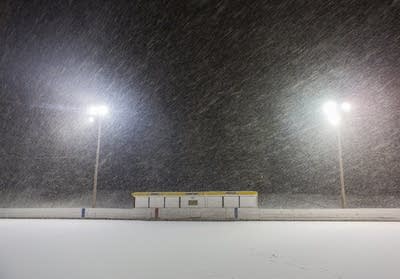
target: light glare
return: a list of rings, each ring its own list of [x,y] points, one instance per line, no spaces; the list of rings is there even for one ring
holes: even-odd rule
[[[333,101],[328,101],[330,102],[325,103],[323,107],[324,113],[327,115],[334,114],[332,113],[337,113],[337,103]]]
[[[109,111],[107,106],[103,105],[100,105],[96,106],[90,106],[87,111],[88,115],[93,116],[103,116],[107,115]]]
[[[343,104],[342,102],[341,109],[345,112],[350,112],[351,108],[351,107],[350,103],[344,102]]]
[[[340,124],[341,118],[337,108],[337,103],[333,101],[328,101],[330,102],[325,103],[323,107],[323,110],[328,120],[333,126],[337,126]]]
[[[340,123],[341,119],[339,115],[339,114],[336,113],[336,114],[329,115],[328,117],[328,121],[334,126],[338,126]]]

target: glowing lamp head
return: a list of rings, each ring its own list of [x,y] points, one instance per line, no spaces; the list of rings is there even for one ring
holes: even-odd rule
[[[328,101],[330,102],[325,103],[323,107],[323,110],[328,120],[331,124],[335,126],[339,125],[341,119],[339,114],[338,109],[337,103],[333,101]]]
[[[333,114],[337,112],[337,103],[333,101],[328,101],[330,102],[325,103],[323,107],[323,110],[326,115],[328,115]]]
[[[344,112],[349,112],[351,109],[351,105],[346,102],[342,103],[339,107],[337,103],[333,101],[328,101],[330,102],[325,103],[323,107],[323,111],[325,114],[328,120],[333,126],[337,126],[340,124],[341,120],[341,113]]]
[[[87,110],[87,114],[90,116],[95,117],[104,116],[108,114],[109,112],[108,107],[104,105],[99,105],[97,106],[90,106]]]

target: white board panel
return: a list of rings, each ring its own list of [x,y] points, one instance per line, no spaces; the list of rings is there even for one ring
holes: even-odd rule
[[[234,208],[239,207],[239,200],[238,196],[225,196],[224,199],[224,207],[227,208]]]
[[[164,197],[162,196],[150,196],[150,208],[163,208],[164,206]]]
[[[250,208],[254,208],[258,206],[258,199],[255,195],[255,197],[249,196],[241,196],[240,199],[240,207],[243,208],[249,207]]]
[[[165,207],[168,208],[179,208],[179,197],[166,197],[165,200]]]
[[[136,197],[135,200],[135,208],[148,208],[148,197]]]
[[[220,196],[207,196],[205,197],[206,201],[206,207],[209,208],[222,208],[222,197]]]

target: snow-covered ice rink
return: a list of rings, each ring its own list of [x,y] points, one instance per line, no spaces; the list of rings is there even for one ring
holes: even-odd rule
[[[400,223],[366,222],[184,222],[85,220],[28,220],[0,219],[0,279],[108,278],[171,279],[183,278],[187,279],[208,278],[308,278],[399,278],[400,238]]]

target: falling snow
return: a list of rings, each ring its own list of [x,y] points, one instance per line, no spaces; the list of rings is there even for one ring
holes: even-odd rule
[[[352,110],[343,121],[342,127],[345,177],[350,206],[400,206],[400,96],[400,1],[267,1],[243,2],[198,0],[194,1],[17,1],[5,0],[0,4],[0,206],[87,206],[90,202],[96,146],[96,126],[89,122],[85,113],[87,106],[94,103],[107,103],[111,111],[103,122],[99,177],[99,205],[130,207],[129,192],[136,191],[256,190],[260,192],[262,206],[279,207],[339,207],[339,183],[336,134],[321,112],[322,104],[329,99],[352,103]]]

